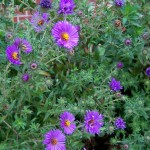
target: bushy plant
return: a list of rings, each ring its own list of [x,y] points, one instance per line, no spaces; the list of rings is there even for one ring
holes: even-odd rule
[[[2,45],[0,55],[0,132],[0,150],[32,150],[51,149],[50,143],[54,146],[61,143],[64,150],[65,145],[67,150],[81,150],[117,149],[146,150],[150,149],[150,132],[149,127],[150,123],[149,119],[150,113],[150,82],[149,78],[150,74],[150,51],[149,46],[150,40],[149,19],[150,15],[149,10],[149,2],[145,0],[139,2],[127,0],[120,4],[118,0],[105,2],[99,1],[93,3],[86,0],[81,1],[75,0],[75,9],[73,2],[70,8],[60,9],[59,1],[55,1],[51,3],[50,7],[39,5],[35,8],[36,12],[30,21],[26,20],[21,27],[20,23],[12,24],[10,33],[7,27],[10,23],[6,22],[0,32],[2,39]],[[61,137],[61,141],[57,136],[53,136],[57,132]],[[12,36],[9,38],[7,32]],[[60,34],[57,34],[59,30]]]

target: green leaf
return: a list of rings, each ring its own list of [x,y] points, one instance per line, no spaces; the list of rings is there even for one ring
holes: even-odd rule
[[[122,21],[123,25],[125,25],[127,21],[127,18],[125,16]]]
[[[105,52],[105,48],[101,47],[98,47],[98,51],[100,56],[103,56]]]

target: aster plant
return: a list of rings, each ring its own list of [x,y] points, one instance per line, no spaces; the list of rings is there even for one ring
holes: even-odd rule
[[[148,1],[129,1],[117,0],[105,2],[97,1],[96,3],[85,0],[80,2],[71,0],[49,1],[51,0],[41,0],[34,9],[30,2],[23,1],[21,7],[25,5],[31,10],[31,18],[16,23],[14,22],[10,24],[12,20],[16,21],[12,12],[5,20],[3,15],[0,16],[1,23],[0,28],[1,47],[0,56],[0,135],[0,150],[34,149],[37,150],[82,150],[99,149],[103,147],[106,149],[131,149],[136,150],[140,149],[145,150],[150,149],[150,138],[149,127],[150,105],[149,101],[150,97],[150,82],[149,78],[150,74],[150,70],[149,29],[149,23],[148,18],[150,18]],[[3,10],[13,10],[15,4],[10,2],[7,3],[12,7]]]

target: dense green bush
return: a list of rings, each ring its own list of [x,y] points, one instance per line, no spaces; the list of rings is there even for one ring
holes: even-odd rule
[[[66,20],[75,25],[79,25],[81,29],[80,33],[79,44],[73,50],[69,51],[63,48],[59,48],[55,42],[51,32],[52,29],[57,22],[64,19],[63,15],[58,15],[59,2],[57,1],[52,3],[52,8],[47,10],[41,8],[37,6],[37,10],[43,12],[48,12],[50,21],[45,30],[39,33],[35,32],[29,21],[25,21],[22,28],[19,23],[15,24],[3,17],[0,18],[3,22],[0,31],[1,42],[0,61],[0,146],[0,150],[41,150],[45,147],[42,143],[44,139],[44,134],[53,129],[60,129],[59,117],[64,111],[68,111],[75,115],[77,128],[74,133],[70,135],[66,135],[67,140],[66,143],[67,150],[80,150],[85,147],[87,150],[110,149],[150,150],[150,129],[149,131],[150,123],[149,119],[150,113],[150,82],[149,78],[145,72],[150,65],[150,24],[149,20],[150,16],[149,0],[135,1],[126,0],[123,7],[116,7],[113,2],[104,2],[98,1],[97,4],[91,3],[87,3],[87,0],[80,1],[76,0],[76,6],[74,14],[66,16]],[[20,54],[23,64],[19,66],[9,63],[5,53],[7,46],[12,44],[17,37],[26,39],[31,43],[33,50],[30,54]],[[96,110],[104,116],[104,125],[98,135],[92,135],[86,132],[84,128],[84,116],[87,110]],[[123,118],[126,123],[126,130],[116,129],[114,125],[114,120],[119,117]],[[120,83],[123,89],[117,91],[112,91],[109,86],[110,82],[113,77]],[[31,76],[27,82],[23,81],[22,77],[26,72]],[[36,63],[38,68],[34,69],[31,68],[31,63]],[[116,67],[119,62],[123,62],[123,67]],[[125,43],[128,38],[131,43]]]

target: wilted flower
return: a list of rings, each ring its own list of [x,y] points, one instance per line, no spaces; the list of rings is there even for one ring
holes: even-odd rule
[[[45,30],[46,26],[49,22],[48,17],[49,19],[49,15],[50,14],[46,13],[35,12],[32,17],[31,19],[31,23],[33,27],[36,32],[40,32],[44,30]]]
[[[6,48],[6,55],[8,60],[13,64],[17,65],[21,65],[22,63],[20,59],[19,50],[19,48],[15,45],[14,44],[9,46]]]
[[[119,69],[123,67],[123,63],[122,62],[118,62],[117,64],[117,68],[119,68]]]
[[[65,143],[66,138],[64,134],[63,134],[61,130],[57,129],[55,130],[51,130],[47,133],[45,134],[45,138],[43,142],[44,145],[46,145],[46,150],[66,150]]]
[[[27,82],[30,78],[29,74],[25,73],[24,75],[23,73],[22,80],[25,82]]]
[[[124,5],[124,0],[116,0],[114,1],[116,6],[121,7]]]
[[[65,130],[63,131],[67,134],[71,134],[75,131],[76,127],[75,123],[74,122],[75,118],[73,114],[69,112],[65,112],[60,115],[61,127]]]
[[[120,20],[115,20],[115,26],[117,27],[121,27],[121,23],[122,24]]]
[[[125,129],[126,127],[125,123],[123,119],[119,117],[119,119],[118,117],[115,121],[115,125],[117,129]]]
[[[79,37],[78,32],[75,26],[74,26],[70,23],[66,21],[60,21],[56,23],[52,30],[52,34],[55,39],[57,44],[59,45],[57,46],[63,47],[69,49],[74,49],[72,48],[78,45]]]
[[[123,33],[126,31],[126,27],[123,26],[121,29]]]
[[[21,48],[24,53],[28,53],[32,52],[32,46],[31,45],[26,39],[16,38],[14,44],[19,48]]]
[[[129,45],[133,42],[129,39],[127,39],[124,41],[126,45]]]
[[[40,6],[43,8],[47,8],[45,9],[51,8],[51,4],[50,0],[41,0],[40,2]]]
[[[116,91],[118,91],[122,89],[122,86],[120,85],[120,81],[118,81],[114,78],[112,78],[110,83],[109,84],[109,85],[111,89],[111,90]]]
[[[146,69],[146,75],[150,77],[150,67]]]
[[[103,118],[102,114],[98,114],[100,113],[97,111],[87,111],[84,118],[85,122],[84,120],[86,131],[92,134],[98,134],[100,132],[100,128],[104,125]]]
[[[64,15],[68,14],[72,14],[74,9],[76,5],[75,5],[73,0],[60,0],[59,10],[58,13],[61,14],[66,14]]]

